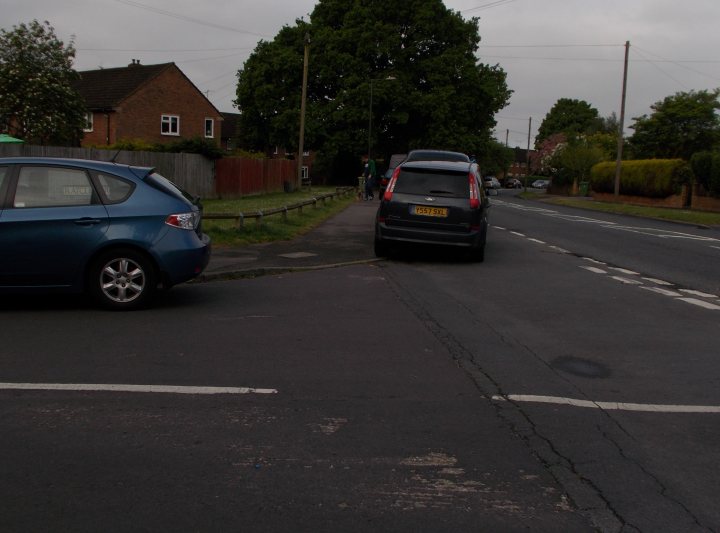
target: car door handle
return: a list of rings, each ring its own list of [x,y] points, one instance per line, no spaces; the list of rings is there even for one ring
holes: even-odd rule
[[[99,224],[102,222],[100,219],[95,218],[91,218],[87,217],[89,218],[82,218],[74,221],[75,225],[86,226],[90,226],[94,225]]]

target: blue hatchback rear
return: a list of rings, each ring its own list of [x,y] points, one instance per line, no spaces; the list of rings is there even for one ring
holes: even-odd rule
[[[210,239],[202,231],[202,214],[198,203],[171,182],[150,168],[95,161],[49,158],[0,158],[0,273],[0,291],[15,293],[45,291],[86,292],[104,307],[115,309],[133,309],[147,305],[158,287],[167,288],[198,276],[208,264],[211,251]]]

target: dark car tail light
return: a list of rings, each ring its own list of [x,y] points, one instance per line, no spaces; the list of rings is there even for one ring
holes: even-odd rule
[[[400,167],[397,167],[394,171],[392,177],[389,182],[384,194],[383,199],[386,201],[390,201],[400,172]]]
[[[478,187],[477,182],[473,173],[469,173],[468,177],[469,181],[470,205],[471,209],[479,209],[480,207],[479,191]]]

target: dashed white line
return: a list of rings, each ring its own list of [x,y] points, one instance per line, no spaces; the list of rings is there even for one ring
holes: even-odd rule
[[[595,264],[606,265],[606,263],[596,260],[592,258],[586,257],[581,258],[586,261],[591,262]]]
[[[694,298],[677,298],[677,299],[693,305],[694,305],[710,310],[720,310],[720,305],[718,305],[708,302]]]
[[[687,405],[667,404],[650,404],[615,402],[604,402],[584,400],[563,397],[534,395],[524,395],[513,394],[504,396],[496,395],[491,398],[495,401],[505,401],[539,403],[545,403],[595,409],[663,413],[704,413],[711,414],[720,413],[720,406]]]
[[[585,266],[581,266],[579,267],[583,269],[598,274],[606,274],[608,273],[604,270],[596,267]]]
[[[533,238],[529,238],[526,240],[540,244],[545,244],[547,243],[543,241],[538,239]]]
[[[619,276],[611,276],[611,278],[624,284],[631,285],[642,285],[642,282],[636,279],[632,279]]]
[[[708,298],[713,299],[718,298],[718,296],[713,294],[705,293],[700,291],[688,289],[680,289],[680,292],[691,295],[691,296],[695,296],[703,298]]]
[[[521,237],[525,237],[525,235],[524,234],[519,232],[511,231],[510,233]]]
[[[666,296],[675,297],[681,297],[682,295],[681,293],[667,289],[659,287],[652,287],[644,286],[640,288]]]
[[[58,383],[0,383],[0,390],[36,390],[69,391],[124,392],[143,393],[189,394],[200,395],[227,394],[274,394],[279,392],[275,389],[267,389],[243,387],[213,387],[191,386],[149,385],[114,384],[80,384]]]
[[[647,277],[643,277],[642,279],[654,283],[658,285],[669,286],[673,286],[673,284],[669,282],[662,280],[654,278]]]
[[[616,267],[610,267],[610,269],[623,274],[630,275],[639,275],[639,273],[634,271],[622,268]]]

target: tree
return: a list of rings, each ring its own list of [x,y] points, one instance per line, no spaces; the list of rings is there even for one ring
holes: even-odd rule
[[[12,27],[12,31],[0,30],[0,129],[27,141],[43,143],[64,143],[77,141],[84,127],[86,110],[82,98],[72,86],[78,74],[71,68],[75,52],[72,40],[67,46],[55,36],[54,29],[47,21],[42,24],[35,20],[30,23]]]
[[[497,141],[490,141],[478,161],[481,171],[485,175],[505,175],[513,162],[515,155],[514,150]]]
[[[304,39],[307,33],[311,39],[305,139],[307,146],[319,148],[325,156],[327,168],[333,168],[337,159],[357,159],[368,152],[368,133],[374,155],[387,155],[421,147],[450,149],[479,154],[490,143],[495,113],[506,105],[510,96],[504,71],[498,67],[479,63],[475,56],[479,41],[478,19],[464,20],[460,14],[447,9],[441,0],[356,0],[320,0],[313,10],[311,22],[297,21],[294,27],[285,26],[272,41],[260,43],[239,73],[236,104],[241,111],[241,130],[245,148],[263,149],[275,145],[297,147]],[[368,132],[371,113],[373,129]]]
[[[570,138],[583,134],[590,134],[600,130],[604,127],[604,121],[599,116],[598,111],[585,101],[565,98],[561,98],[554,105],[545,117],[539,128],[536,138],[536,147],[553,134],[563,134]]]
[[[591,169],[594,165],[607,158],[607,154],[590,138],[584,137],[578,137],[570,141],[563,147],[558,156],[559,162],[565,176],[572,180],[573,188],[573,192],[578,191],[578,182],[588,181]]]
[[[720,89],[711,90],[680,92],[652,105],[653,114],[634,118],[633,134],[629,141],[633,155],[637,158],[681,158],[688,161],[695,152],[714,149],[720,145],[720,118],[717,113],[720,108]]]

